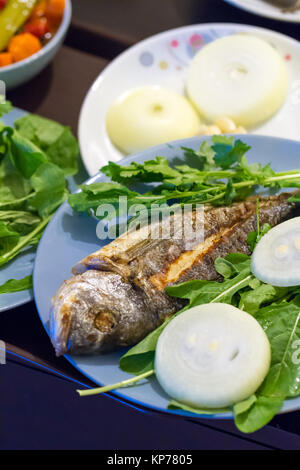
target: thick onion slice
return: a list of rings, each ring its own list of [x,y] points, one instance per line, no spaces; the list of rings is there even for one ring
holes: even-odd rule
[[[263,236],[256,246],[252,255],[251,266],[253,274],[261,281],[277,286],[283,287],[300,285],[300,217],[296,217],[280,224],[273,228]]]
[[[255,392],[262,382],[268,372],[270,364],[270,346],[267,336],[257,321],[250,315],[233,306],[221,303],[212,303],[198,306],[190,309],[176,317],[168,324],[159,338],[156,351],[155,362],[155,370],[157,378],[163,389],[173,398],[185,404],[196,407],[215,408],[230,406],[248,397]]]
[[[224,115],[229,116],[239,125],[246,127],[253,127],[270,118],[282,105],[287,95],[288,79],[287,70],[284,61],[277,51],[266,41],[254,36],[243,34],[234,34],[217,40],[207,45],[196,54],[189,68],[186,88],[188,95],[199,111],[209,122],[213,122],[219,117]]]
[[[109,137],[114,144],[125,153],[130,153],[137,152],[152,146],[179,139],[195,136],[199,130],[200,120],[193,106],[189,103],[185,97],[173,91],[157,86],[145,86],[133,90],[123,95],[108,109],[106,117],[106,126]]]

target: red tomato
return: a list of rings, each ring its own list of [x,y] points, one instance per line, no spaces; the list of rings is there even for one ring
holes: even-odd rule
[[[0,0],[0,10],[4,8],[6,6],[7,2],[7,0]]]
[[[44,35],[50,31],[50,30],[47,18],[43,17],[45,18],[37,18],[27,23],[24,28],[26,33],[30,33],[39,38],[43,37]]]

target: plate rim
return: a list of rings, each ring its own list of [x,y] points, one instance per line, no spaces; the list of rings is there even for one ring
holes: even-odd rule
[[[135,51],[140,48],[152,42],[178,32],[184,32],[198,28],[199,29],[232,29],[250,31],[260,31],[288,42],[295,46],[297,45],[300,50],[300,41],[298,41],[292,37],[283,33],[259,26],[241,23],[219,22],[212,22],[210,23],[198,23],[170,29],[145,38],[127,49],[120,54],[107,65],[99,74],[95,79],[86,94],[82,103],[81,108],[79,113],[77,131],[81,157],[84,166],[87,172],[91,177],[95,175],[92,171],[89,162],[88,152],[86,149],[84,134],[84,127],[83,123],[90,104],[91,98],[95,90],[111,71]],[[129,155],[123,158],[127,158],[131,156]],[[101,152],[101,147],[98,152]]]
[[[278,12],[272,10],[271,8],[269,12],[264,13],[244,3],[243,1],[239,0],[223,0],[227,3],[231,5],[244,11],[263,17],[284,22],[293,23],[295,24],[300,23],[300,9],[299,12],[299,16],[294,19],[290,16],[286,16],[280,11],[280,7],[278,7]],[[275,4],[273,6],[276,8]],[[267,10],[267,6],[266,4],[266,8]]]
[[[127,405],[131,404],[153,410],[157,412],[196,419],[215,419],[234,420],[233,412],[205,414],[198,414],[182,410],[174,410],[153,405],[148,404],[117,391],[112,391],[107,394],[114,396],[111,398],[119,398],[128,402]],[[50,340],[49,331],[48,326],[44,323],[37,300],[36,291],[37,282],[36,281],[36,265],[38,264],[39,252],[41,249],[42,243],[41,243],[47,232],[48,228],[51,224],[55,224],[57,219],[61,216],[68,204],[66,200],[59,208],[49,223],[42,236],[39,244],[37,248],[33,272],[33,290],[34,300],[40,321]],[[176,148],[180,145],[181,147],[183,141],[198,141],[199,145],[203,140],[210,140],[212,136],[196,136],[188,139],[181,139],[164,144],[161,144],[143,151],[123,158],[118,164],[127,164],[138,159],[146,153],[156,151],[167,145]],[[289,143],[294,145],[298,145],[300,150],[300,141],[279,137],[268,136],[260,135],[248,134],[247,137],[259,140],[279,141]],[[79,366],[74,358],[66,353],[63,357],[77,370],[86,377],[99,386],[105,385],[97,380]],[[285,400],[281,410],[274,416],[300,410],[300,405],[294,407],[292,402],[300,400],[300,395],[297,397],[292,397]],[[83,184],[89,184],[96,181],[108,179],[99,173],[87,179]],[[246,138],[243,134],[236,134],[234,138]],[[79,188],[76,192],[80,192]]]

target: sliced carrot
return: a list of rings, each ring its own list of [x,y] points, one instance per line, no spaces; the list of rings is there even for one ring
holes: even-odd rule
[[[7,66],[7,65],[11,65],[13,63],[13,59],[11,53],[7,52],[3,52],[5,53],[0,53],[0,67]]]
[[[23,60],[37,52],[42,48],[41,43],[37,37],[30,33],[22,33],[14,36],[11,40],[8,47],[8,50],[11,54],[15,62]]]
[[[30,20],[38,18],[45,16],[47,7],[48,5],[48,0],[42,0],[38,2],[38,3],[34,8],[30,16]]]
[[[65,6],[65,0],[49,0],[48,5],[46,11],[46,16],[53,25],[58,25],[62,20],[64,14]]]

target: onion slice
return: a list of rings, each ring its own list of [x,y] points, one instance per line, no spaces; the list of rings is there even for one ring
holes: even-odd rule
[[[187,84],[186,89],[188,96],[198,109],[200,113],[210,122],[214,122],[217,118],[224,115],[229,116],[239,125],[246,127],[254,127],[270,118],[283,104],[287,94],[288,84],[288,78],[287,69],[283,59],[273,46],[264,40],[255,36],[244,34],[235,34],[218,39],[202,48],[194,58],[188,71]]]
[[[194,407],[219,408],[229,406],[247,398],[257,390],[269,370],[271,354],[269,341],[265,333],[257,321],[250,315],[231,305],[220,303],[212,303],[198,306],[185,311],[170,322],[159,337],[155,358],[155,370],[158,381],[162,387],[173,399]]]
[[[143,150],[152,146],[175,140],[195,136],[199,132],[200,120],[194,108],[185,97],[173,91],[157,86],[144,86],[132,90],[118,98],[109,108],[106,115],[106,128],[109,136],[114,145],[126,153],[133,153]]]
[[[300,285],[300,217],[296,217],[280,224],[273,228],[263,236],[256,246],[252,255],[251,262],[251,268],[254,275],[263,282],[271,284],[275,286],[284,287]]]

